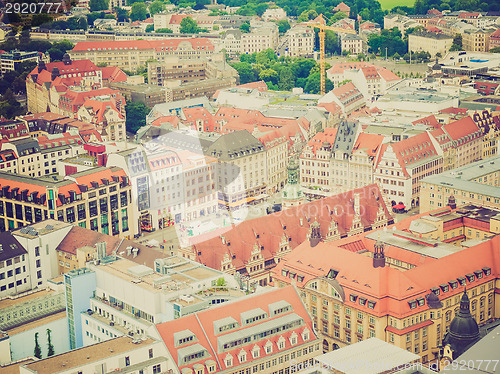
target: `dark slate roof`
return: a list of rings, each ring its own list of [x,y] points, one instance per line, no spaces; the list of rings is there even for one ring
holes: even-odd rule
[[[37,140],[32,138],[22,138],[24,139],[19,139],[11,141],[12,144],[16,147],[18,155],[24,155],[24,153],[28,150],[32,150],[35,152],[39,152],[40,150]]]
[[[209,147],[214,143],[212,140],[196,136],[191,135],[187,133],[176,130],[172,131],[169,131],[159,136],[151,142],[167,146],[172,147],[179,150],[187,150],[196,153],[203,154],[203,153],[207,154]]]
[[[257,154],[265,151],[265,148],[261,142],[246,130],[240,130],[222,136],[211,145],[208,150],[208,155],[215,157],[223,161],[229,161],[253,154]]]
[[[11,232],[2,232],[0,235],[0,242],[1,246],[0,251],[0,261],[4,261],[27,253],[23,246],[15,239]]]
[[[359,125],[358,123],[349,121],[342,121],[339,126],[337,131],[335,140],[332,149],[333,152],[340,151],[350,155],[356,140],[357,129]]]

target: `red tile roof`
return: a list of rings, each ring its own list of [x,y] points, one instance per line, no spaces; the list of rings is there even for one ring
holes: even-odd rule
[[[117,249],[121,241],[120,238],[107,235],[88,229],[77,226],[73,226],[68,233],[60,243],[56,249],[60,251],[76,255],[76,250],[85,246],[95,247],[97,243],[106,242],[106,254],[111,255],[113,251]]]
[[[316,155],[317,150],[321,148],[324,142],[329,142],[331,146],[332,145],[334,144],[337,132],[337,128],[327,128],[323,131],[325,132],[320,132],[315,135],[307,144],[307,146],[304,150],[308,149],[309,150],[310,150]]]
[[[154,40],[112,41],[82,42],[78,42],[73,49],[72,52],[83,51],[90,51],[97,50],[97,51],[126,49],[127,50],[136,50],[153,49],[157,51],[162,51],[177,50],[180,43],[186,42],[192,45],[192,48],[196,50],[214,50],[214,45],[209,39],[205,38],[170,38],[172,39]]]
[[[102,72],[102,77],[103,81],[105,81],[109,83],[112,82],[123,82],[127,81],[127,76],[122,70],[117,67],[113,66],[108,66],[110,67],[104,67],[100,68]]]
[[[327,72],[330,74],[343,74],[344,71],[353,69],[356,70],[367,67],[368,68],[374,68],[383,79],[387,82],[398,80],[402,79],[391,71],[385,68],[371,64],[367,62],[344,62],[342,63],[338,63],[333,65]]]
[[[332,90],[331,93],[335,96],[345,105],[347,105],[350,100],[355,97],[359,96],[357,100],[361,100],[363,99],[363,95],[361,93],[357,88],[352,82],[349,82],[345,84]]]
[[[179,117],[173,115],[171,116],[163,116],[156,119],[150,124],[153,126],[159,127],[163,124],[173,124],[171,125],[175,128],[178,128],[179,121]]]
[[[349,15],[350,9],[350,7],[343,2],[342,2],[337,5],[337,6],[333,8],[333,11],[338,11],[345,12],[349,13],[346,15]]]
[[[277,341],[281,336],[285,338],[285,349],[292,348],[289,338],[294,332],[297,336],[297,343],[293,347],[301,347],[304,342],[302,338],[302,333],[306,328],[310,333],[308,342],[313,341],[317,338],[314,333],[311,319],[295,288],[291,286],[271,290],[267,292],[251,295],[243,299],[227,303],[185,316],[175,320],[156,325],[157,330],[174,360],[180,370],[187,367],[192,369],[195,364],[204,364],[209,360],[215,361],[215,372],[223,371],[230,368],[225,366],[225,358],[230,353],[234,359],[232,368],[237,367],[239,354],[243,349],[246,353],[246,365],[250,362],[260,360],[264,357],[275,357],[277,349]],[[217,349],[219,337],[239,331],[248,330],[249,326],[242,320],[242,313],[258,308],[267,312],[268,317],[251,324],[254,326],[280,318],[287,315],[295,314],[302,318],[305,324],[277,335],[250,342],[231,350]],[[178,361],[179,351],[185,347],[193,347],[197,344],[201,345],[210,356],[192,360],[187,364]],[[214,322],[225,318],[232,318],[238,322],[238,327],[222,332],[215,332]],[[283,300],[291,305],[291,310],[281,313],[277,316],[270,315],[269,305]],[[196,337],[192,342],[178,346],[174,340],[174,334],[188,330]],[[263,347],[270,340],[273,344],[273,353],[267,354]],[[256,345],[260,348],[260,356],[254,359],[251,351]]]
[[[193,246],[193,252],[197,254],[197,261],[216,269],[220,269],[222,260],[226,255],[231,258],[236,269],[244,269],[246,264],[250,259],[254,244],[264,248],[261,252],[266,260],[272,259],[279,250],[281,241],[287,237],[292,249],[307,239],[307,235],[313,222],[317,220],[320,225],[320,230],[323,236],[327,234],[332,221],[337,223],[339,232],[343,235],[350,231],[354,215],[354,194],[360,194],[360,205],[365,207],[361,219],[363,225],[367,226],[372,224],[375,220],[380,206],[382,206],[388,221],[392,218],[383,201],[382,196],[377,185],[373,184],[346,193],[337,195],[290,208],[284,211],[265,216],[260,218],[242,222],[237,226],[224,234],[226,244],[223,243],[221,238],[215,237]],[[260,234],[257,240],[256,234]]]
[[[416,120],[411,123],[414,125],[421,124],[435,128],[437,128],[441,127],[441,124],[439,123],[434,115],[429,115],[429,116]]]
[[[111,100],[104,101],[91,99],[87,99],[82,106],[87,109],[87,111],[92,117],[92,123],[98,124],[102,124],[105,118],[106,113],[111,110],[117,112],[119,118],[124,120],[124,117],[116,107],[114,101],[110,99]]]
[[[448,113],[451,114],[460,114],[464,115],[467,113],[467,109],[463,108],[448,107],[450,108],[443,109],[439,111],[439,113],[444,114]]]
[[[365,149],[368,155],[374,157],[376,155],[380,148],[384,139],[383,135],[372,134],[364,133],[360,133],[353,148],[353,151],[360,149]]]
[[[452,140],[458,142],[458,145],[462,145],[474,140],[481,136],[482,132],[476,124],[471,117],[467,116],[457,121],[452,122],[442,126],[443,130],[447,133]]]

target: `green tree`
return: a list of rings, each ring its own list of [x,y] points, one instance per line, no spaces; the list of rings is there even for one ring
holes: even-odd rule
[[[240,62],[238,63],[232,64],[232,67],[236,69],[239,75],[240,80],[240,84],[243,84],[257,81],[257,77],[255,72],[250,63],[246,62]]]
[[[270,82],[274,84],[276,84],[278,80],[278,74],[275,70],[268,68],[269,69],[262,70],[259,75],[259,79],[264,81],[266,82]]]
[[[248,22],[244,22],[240,27],[241,28],[239,28],[242,33],[249,33],[250,31],[250,24]]]
[[[43,25],[52,22],[52,17],[45,13],[42,13],[33,15],[31,21],[31,26],[33,27]]]
[[[39,359],[43,358],[42,357],[41,349],[38,341],[38,337],[39,333],[35,333],[35,338],[34,336],[35,341],[34,356],[38,358]]]
[[[157,33],[173,33],[173,30],[168,28],[162,28],[155,31]]]
[[[137,21],[142,21],[148,18],[147,7],[145,3],[143,3],[137,2],[132,5],[130,14],[130,18],[132,22]]]
[[[115,7],[114,9],[116,14],[116,18],[118,22],[125,22],[129,20],[129,12],[125,9],[119,7]]]
[[[192,34],[197,33],[200,31],[196,22],[193,18],[189,17],[184,17],[186,18],[183,18],[180,24],[180,33]]]
[[[313,94],[317,94],[320,93],[321,89],[321,84],[320,80],[321,74],[318,72],[310,75],[307,79],[304,89],[305,92]],[[325,78],[325,91],[328,92],[333,89],[333,83],[327,78]]]
[[[152,15],[159,13],[165,10],[165,6],[163,2],[159,0],[155,0],[149,7],[149,13]]]
[[[302,12],[298,18],[298,22],[306,22],[315,19],[318,15],[318,14],[315,9],[310,9]]]
[[[147,25],[145,31],[145,32],[149,33],[147,32],[153,32],[154,30],[154,25]]]
[[[286,33],[291,27],[288,21],[288,20],[284,19],[286,20],[280,20],[277,22],[278,28],[280,33]]]
[[[461,51],[463,50],[462,39],[462,35],[457,33],[453,39],[452,46],[450,47],[450,51]]]
[[[281,69],[281,70],[279,74],[279,80],[278,84],[280,90],[290,91],[295,85],[295,78],[293,74],[293,72],[290,66],[286,65]]]
[[[101,11],[106,10],[109,8],[109,1],[107,0],[90,0],[89,3],[89,7],[91,12],[97,11]]]
[[[127,102],[126,108],[126,130],[134,134],[136,133],[138,129],[146,125],[146,117],[150,110],[144,103],[138,102]]]
[[[55,352],[54,351],[54,347],[51,340],[51,331],[48,327],[46,330],[47,335],[48,349],[47,357],[53,356]]]
[[[495,47],[491,49],[488,51],[491,53],[500,53],[500,47]]]

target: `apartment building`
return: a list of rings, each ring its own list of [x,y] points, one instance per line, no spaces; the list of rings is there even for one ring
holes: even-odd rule
[[[294,287],[280,289],[249,296],[243,300],[207,310],[173,321],[157,325],[156,328],[167,348],[178,370],[184,372],[198,372],[221,373],[248,372],[275,373],[290,371],[290,360],[304,364],[312,363],[313,358],[320,353],[320,344],[313,329],[310,318]]]
[[[138,340],[131,337],[117,337],[117,338],[49,357],[39,360],[24,364],[19,367],[19,373],[24,374],[51,374],[57,372],[63,374],[79,373],[88,374],[98,372],[104,373],[109,372],[131,370],[141,371],[144,373],[167,373],[174,368],[170,360],[166,357],[168,354],[162,342],[149,338],[142,340]]]
[[[481,112],[477,112],[472,115],[472,119],[476,124],[482,131],[482,160],[498,154],[498,143],[500,135],[500,116],[496,115],[492,115],[491,111],[485,110]]]
[[[497,30],[490,35],[489,47],[489,51],[490,50],[494,48],[500,47],[500,28],[497,29]]]
[[[375,228],[382,227],[393,222],[392,218],[387,209],[377,185],[373,184],[356,190],[296,206],[291,207],[284,211],[272,214],[256,219],[244,221],[232,229],[219,236],[200,243],[193,243],[178,250],[179,254],[204,264],[212,268],[231,274],[248,275],[250,286],[258,284],[265,287],[270,281],[270,272],[283,257],[302,242],[321,233],[326,234],[326,240],[335,240]]]
[[[483,133],[471,117],[465,117],[461,119],[444,125],[430,133],[440,145],[443,152],[444,159],[443,170],[448,170],[462,166],[478,160],[482,158],[484,141],[483,138]]]
[[[475,29],[469,29],[465,30],[462,34],[462,41],[463,47],[466,51],[483,52],[488,52],[490,48],[489,46],[490,36],[496,29]]]
[[[214,51],[214,46],[210,40],[205,38],[193,38],[189,39],[177,38],[172,39],[154,40],[109,41],[95,42],[78,42],[73,49],[68,52],[73,59],[89,59],[95,64],[105,63],[112,66],[133,71],[142,66],[146,66],[149,59],[157,61],[161,63],[167,61],[169,57],[177,57],[181,60],[191,60],[199,58],[210,57]]]
[[[490,266],[495,265],[497,236],[483,241],[466,244],[468,239],[475,237],[474,232],[479,227],[490,226],[485,222],[498,222],[493,218],[497,212],[484,212],[476,207],[463,209],[447,208],[405,219],[387,230],[381,230],[364,233],[334,242],[319,243],[313,248],[309,242],[304,242],[284,257],[272,272],[274,284],[282,287],[294,282],[297,286],[323,342],[325,352],[372,337],[376,337],[421,356],[422,364],[439,359],[439,348],[452,323],[453,313],[457,313],[465,287],[471,302],[470,310],[477,323],[481,325],[498,318],[494,289],[496,280],[495,270]],[[488,228],[480,230],[490,235]],[[311,258],[310,251],[315,251],[316,255]]]
[[[269,8],[263,13],[262,17],[263,21],[267,22],[272,20],[277,21],[284,19],[286,20],[287,19],[287,15],[285,11],[281,8],[275,7],[277,8]]]
[[[266,150],[263,144],[249,132],[246,130],[241,130],[222,135],[209,147],[207,153],[209,156],[217,158],[220,165],[218,178],[219,190],[218,200],[220,208],[233,210],[241,207],[249,203],[257,202],[267,196],[267,161]]]
[[[366,100],[360,90],[355,86],[353,82],[349,82],[341,86],[335,88],[318,100],[318,104],[325,103],[334,103],[340,107],[342,111],[345,116],[349,116],[353,112],[365,106],[366,106]]]
[[[438,145],[428,132],[424,132],[395,143],[382,144],[380,152],[374,167],[374,173],[375,181],[380,184],[385,197],[392,206],[402,204],[406,207],[413,207],[419,205],[420,190],[420,180],[427,176],[443,172],[443,159],[442,152]]]
[[[425,211],[431,209],[436,209],[447,205],[448,196],[453,195],[458,205],[467,204],[471,204],[479,206],[483,206],[496,209],[500,208],[500,195],[498,191],[499,181],[500,160],[499,156],[494,156],[484,160],[478,161],[455,169],[446,171],[438,175],[433,176],[429,176],[423,179],[420,197],[420,211]]]
[[[124,171],[119,168],[108,168],[101,167],[70,175],[58,180],[17,175],[10,173],[0,173],[1,194],[0,199],[0,231],[9,231],[38,222],[48,218],[75,224],[111,235],[126,235],[130,233],[129,222],[131,214],[131,196],[129,180]]]
[[[270,196],[283,188],[287,179],[286,172],[288,156],[288,142],[285,136],[277,131],[269,132],[260,136],[257,133],[255,134],[266,149],[267,169],[267,173],[268,177],[267,182],[267,192]]]
[[[341,33],[340,36],[340,46],[342,51],[347,51],[351,54],[359,54],[363,52],[363,41],[361,37],[356,34],[345,33]]]
[[[428,32],[421,31],[419,32],[415,32],[409,35],[408,39],[409,41],[409,50],[413,52],[419,52],[424,51],[429,53],[431,57],[435,57],[439,53],[442,57],[448,52],[453,42],[453,37],[442,33]]]
[[[116,100],[111,97],[101,97],[103,96],[92,99],[87,99],[79,109],[77,113],[78,119],[84,122],[95,124],[103,139],[103,141],[123,141],[126,137],[126,130],[125,126],[126,118],[124,112],[124,100],[120,100],[118,107],[122,110],[119,110],[115,104]]]
[[[48,55],[36,51],[24,52],[26,51],[13,50],[15,51],[5,52],[0,55],[0,71],[3,75],[8,71],[14,71],[23,62],[30,62],[30,61],[38,63],[39,61],[43,61],[47,64],[50,60]]]
[[[10,232],[1,232],[0,237],[1,244],[0,251],[0,262],[1,266],[0,277],[0,297],[4,297],[10,295],[15,295],[31,289],[30,266],[27,251],[16,239]],[[0,323],[4,323],[4,316],[0,316]]]
[[[275,50],[277,46],[279,34],[277,26],[271,23],[272,27],[266,27],[252,28],[251,33],[241,33],[241,49],[240,53],[246,53],[250,54],[256,52],[260,52],[269,49]]]
[[[90,296],[90,311],[84,310],[85,313],[74,317],[81,320],[81,338],[84,346],[126,335],[139,339],[150,334],[155,324],[181,319],[182,317],[244,296],[245,292],[239,289],[239,284],[233,277],[200,264],[178,256],[167,257],[155,255],[153,250],[144,256],[151,258],[157,256],[152,267],[138,264],[142,249],[131,247],[126,250],[129,258],[129,252],[133,253],[134,260],[122,258],[110,257],[99,265],[90,265],[91,271],[96,281],[93,292]],[[217,287],[217,282],[226,284],[222,287]]]
[[[347,80],[351,80],[356,87],[361,91],[365,98],[368,98],[386,93],[387,88],[401,80],[402,79],[389,70],[366,62],[347,62],[334,64],[327,72],[327,76],[333,83],[335,87],[339,87],[340,83]]]
[[[286,35],[288,43],[286,52],[288,56],[293,57],[309,57],[313,55],[314,51],[314,34],[313,30],[309,27],[300,25],[297,25],[287,31]]]

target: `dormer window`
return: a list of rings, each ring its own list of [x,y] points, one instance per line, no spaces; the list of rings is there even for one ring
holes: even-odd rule
[[[470,273],[466,275],[466,277],[469,282],[473,282],[475,279],[475,275],[471,273]]]
[[[246,362],[247,358],[247,355],[245,351],[243,350],[241,350],[238,357],[240,363],[242,363]]]
[[[417,307],[417,303],[416,300],[412,300],[408,302],[408,303],[410,307],[410,309],[413,309]]]
[[[466,281],[465,277],[458,277],[457,280],[460,284],[460,285],[464,286],[466,285]]]
[[[260,347],[259,347],[256,345],[255,345],[252,350],[252,356],[254,359],[260,357]]]
[[[482,269],[485,275],[485,276],[489,276],[491,273],[491,268],[489,267],[483,267]]]
[[[266,353],[267,354],[271,354],[273,350],[272,342],[268,340],[264,348]]]
[[[365,306],[367,301],[367,299],[363,297],[360,297],[359,300],[359,304],[363,306]]]
[[[483,277],[483,272],[479,270],[475,271],[474,272],[474,273],[477,278],[478,279],[482,279]]]
[[[422,297],[421,297],[417,298],[417,300],[418,306],[422,306],[425,305],[425,299]]]
[[[435,287],[431,288],[431,291],[437,296],[441,295],[440,294],[440,289],[438,287]]]
[[[456,280],[453,280],[448,282],[450,284],[451,288],[452,289],[456,289],[458,286],[458,282]]]
[[[449,290],[449,285],[447,284],[441,284],[440,287],[443,292],[448,292]]]
[[[233,358],[231,354],[228,354],[224,360],[225,362],[226,367],[230,367],[233,366]]]
[[[303,341],[308,341],[310,337],[310,332],[306,327],[302,333],[302,337]]]
[[[374,309],[376,304],[376,302],[372,301],[368,301],[368,308],[370,309]]]
[[[352,302],[356,302],[356,301],[358,297],[358,295],[354,294],[350,294],[350,301]]]

